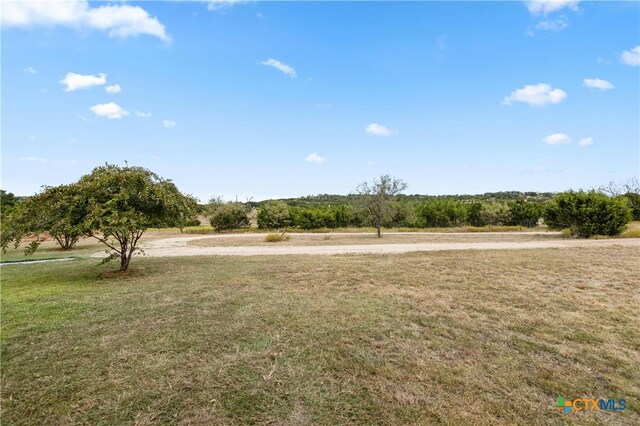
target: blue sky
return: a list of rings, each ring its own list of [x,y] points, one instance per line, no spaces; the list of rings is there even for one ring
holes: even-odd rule
[[[182,191],[206,200],[215,195],[263,198],[350,192],[362,181],[387,172],[409,182],[408,193],[445,194],[511,190],[557,191],[593,187],[638,176],[640,157],[640,7],[638,2],[583,2],[562,0],[551,2],[188,2],[2,3],[2,188],[20,195],[36,193],[42,185],[68,184],[104,162],[145,166],[174,181]]]

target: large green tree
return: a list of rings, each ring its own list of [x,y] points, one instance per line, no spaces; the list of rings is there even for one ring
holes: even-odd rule
[[[386,174],[375,179],[371,182],[364,182],[358,186],[357,191],[363,203],[363,206],[369,220],[376,227],[378,239],[382,237],[381,230],[383,223],[390,213],[391,207],[391,202],[395,196],[399,194],[406,189],[407,184],[403,181]]]
[[[96,168],[89,174],[84,176],[75,184],[81,198],[86,204],[82,222],[85,235],[95,238],[108,247],[109,257],[105,260],[120,259],[120,271],[126,271],[133,254],[138,251],[140,238],[149,227],[182,227],[195,217],[197,208],[196,199],[183,195],[171,181],[162,178],[149,170],[139,167],[108,165]]]

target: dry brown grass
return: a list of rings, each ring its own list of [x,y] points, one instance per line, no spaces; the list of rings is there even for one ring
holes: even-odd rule
[[[640,303],[638,247],[614,247],[509,251],[413,253],[403,255],[314,257],[310,256],[136,259],[136,275],[96,280],[100,270],[94,259],[65,263],[2,268],[2,417],[5,424],[208,424],[474,424],[636,424],[640,411]],[[559,413],[552,408],[557,397],[625,398],[629,408],[623,413]]]
[[[381,244],[440,243],[446,243],[457,242],[461,243],[480,242],[513,242],[557,240],[562,238],[560,233],[537,234],[531,233],[513,233],[491,234],[482,233],[474,234],[449,233],[435,234],[419,234],[413,233],[387,234],[380,238],[373,234],[363,233],[341,234],[288,234],[290,240],[281,242],[289,246],[327,246]],[[265,237],[261,235],[244,235],[240,235],[205,238],[189,241],[188,245],[204,247],[266,246],[271,244],[265,243]]]

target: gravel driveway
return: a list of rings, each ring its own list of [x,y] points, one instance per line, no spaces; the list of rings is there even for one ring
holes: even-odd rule
[[[640,239],[610,239],[590,240],[562,239],[545,241],[499,242],[448,242],[393,244],[326,245],[321,246],[287,245],[260,246],[202,247],[187,244],[188,242],[200,239],[227,238],[254,236],[260,237],[265,234],[228,234],[212,236],[192,236],[169,238],[151,241],[142,245],[145,256],[159,257],[200,256],[223,255],[244,256],[267,255],[293,255],[297,254],[318,255],[359,254],[378,254],[401,253],[425,251],[464,250],[508,250],[579,247],[602,247],[613,246],[640,247]],[[93,254],[94,257],[104,257],[104,252]],[[332,233],[327,235],[341,235],[338,233]]]

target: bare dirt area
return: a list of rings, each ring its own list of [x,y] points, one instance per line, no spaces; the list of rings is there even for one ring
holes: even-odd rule
[[[403,253],[425,251],[472,250],[509,250],[580,247],[608,247],[612,246],[633,247],[640,247],[640,239],[611,239],[589,240],[563,239],[559,233],[540,232],[540,233],[500,233],[490,234],[462,233],[456,234],[418,233],[405,234],[401,233],[385,234],[381,240],[370,234],[331,233],[327,234],[289,234],[292,238],[286,242],[268,243],[264,242],[264,234],[231,234],[211,236],[186,236],[151,240],[144,243],[142,247],[146,256],[157,257],[201,256],[221,255],[226,256],[287,255],[297,254],[318,255]],[[102,257],[104,253],[95,253],[94,257]]]

